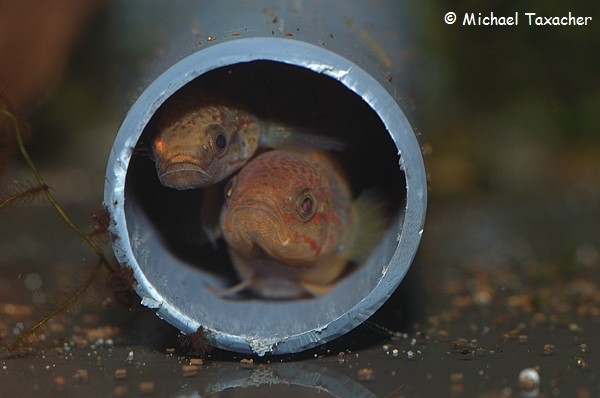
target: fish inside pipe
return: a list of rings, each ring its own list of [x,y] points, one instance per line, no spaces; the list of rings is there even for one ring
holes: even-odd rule
[[[269,299],[289,299],[321,296],[332,289],[351,261],[359,263],[365,260],[371,250],[380,239],[386,224],[381,201],[371,194],[363,194],[354,200],[346,178],[338,163],[327,151],[286,148],[264,152],[253,159],[225,186],[225,203],[221,211],[220,226],[234,266],[241,280],[239,284],[216,293],[226,297],[244,290],[249,290],[259,297]]]
[[[296,128],[284,126],[269,120],[264,120],[238,106],[217,101],[210,102],[198,98],[198,93],[183,89],[167,101],[159,111],[155,134],[151,143],[151,155],[155,161],[156,170],[160,183],[165,186],[179,190],[202,188],[219,182],[230,176],[242,167],[260,148],[278,148],[293,145],[303,147],[328,150],[339,150],[344,146],[340,141],[334,138],[304,132]]]

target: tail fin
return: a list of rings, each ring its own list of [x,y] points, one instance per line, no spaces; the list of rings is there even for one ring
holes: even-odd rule
[[[263,126],[261,137],[261,144],[271,148],[279,148],[289,146],[295,146],[312,149],[340,151],[346,148],[346,144],[342,140],[330,136],[320,135],[305,132],[302,128],[285,126],[274,123],[268,123]]]
[[[355,200],[352,205],[353,229],[349,248],[350,252],[350,257],[354,262],[361,263],[365,261],[371,253],[373,249],[381,240],[386,229],[389,224],[389,211],[385,201],[380,194],[373,190],[369,190],[362,193]]]

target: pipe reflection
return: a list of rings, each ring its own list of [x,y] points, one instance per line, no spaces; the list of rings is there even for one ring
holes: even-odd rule
[[[198,378],[199,384],[191,384],[171,396],[179,398],[206,397],[247,397],[270,396],[334,397],[355,397],[368,398],[376,396],[356,381],[325,366],[320,366],[304,363],[285,363],[252,365],[248,366],[238,363],[219,363],[216,367],[202,369],[202,378]]]

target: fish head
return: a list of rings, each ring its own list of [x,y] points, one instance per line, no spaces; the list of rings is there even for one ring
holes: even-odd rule
[[[316,261],[322,256],[330,254],[338,245],[343,224],[336,192],[327,173],[331,172],[316,159],[309,157],[310,152],[298,151],[273,150],[264,153],[253,159],[242,169],[238,175],[227,183],[225,190],[226,201],[221,214],[221,225],[224,237],[230,246],[239,253],[248,256],[264,253],[274,259],[291,266],[302,266]]]
[[[158,177],[162,185],[179,190],[201,188],[219,182],[243,166],[255,151],[258,145],[260,131],[258,123],[252,115],[223,106],[204,106],[193,107],[185,112],[178,110],[166,116],[158,125],[158,131],[152,142],[152,149]]]

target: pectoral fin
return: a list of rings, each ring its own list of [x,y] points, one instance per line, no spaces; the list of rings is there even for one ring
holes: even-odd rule
[[[359,197],[355,199],[352,205],[352,213],[353,227],[347,238],[346,246],[350,251],[349,256],[353,261],[359,264],[363,262],[367,259],[371,252],[380,241],[385,231],[389,224],[389,219],[384,201],[380,195],[373,191],[367,191],[362,193]]]
[[[241,292],[247,289],[251,286],[252,282],[252,278],[242,280],[242,281],[228,288],[218,288],[210,285],[206,285],[206,288],[214,294],[221,298],[227,298],[231,296]]]
[[[219,185],[210,185],[203,189],[201,212],[201,219],[202,229],[213,248],[217,249],[217,240],[221,237],[222,233],[219,222],[220,211],[224,201],[223,196]]]
[[[302,274],[300,284],[306,291],[314,297],[319,297],[326,294],[336,287],[336,281],[346,268],[348,264],[348,259],[341,256],[337,256],[321,264],[309,271]]]
[[[316,298],[316,297],[320,297],[328,293],[336,287],[336,283],[325,284],[321,284],[306,282],[300,282],[301,286],[312,296]]]

